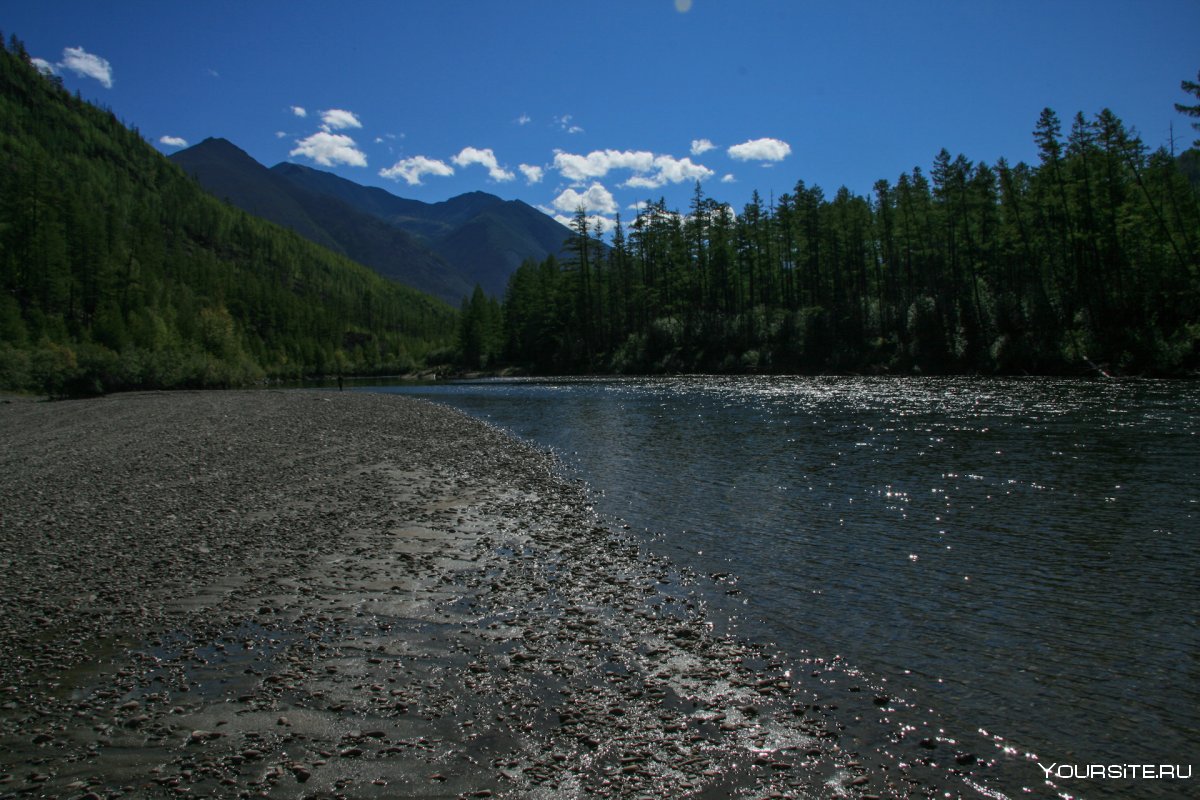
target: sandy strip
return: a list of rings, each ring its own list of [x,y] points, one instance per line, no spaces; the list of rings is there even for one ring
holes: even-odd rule
[[[328,392],[258,391],[119,395],[94,401],[0,404],[0,797],[608,797],[921,796],[934,788],[864,764],[838,745],[837,727],[799,692],[782,663],[711,626],[692,577],[640,551],[637,542],[599,525],[581,489],[560,476],[550,458],[456,412],[396,396]]]

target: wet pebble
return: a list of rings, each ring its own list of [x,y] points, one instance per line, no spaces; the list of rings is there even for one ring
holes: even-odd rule
[[[455,791],[503,780],[506,794],[554,796],[569,785],[582,796],[822,796],[822,748],[774,752],[764,730],[802,742],[837,735],[788,695],[798,691],[779,662],[751,644],[714,634],[687,574],[648,554],[632,537],[600,528],[581,488],[561,478],[549,458],[455,412],[384,396],[329,397],[303,391],[128,396],[47,411],[43,424],[0,429],[14,447],[0,449],[0,563],[17,555],[31,564],[30,581],[53,588],[56,573],[14,533],[33,529],[35,508],[52,508],[58,519],[42,526],[94,550],[86,561],[100,578],[77,572],[72,589],[103,615],[96,630],[138,642],[86,677],[101,691],[65,711],[19,676],[41,673],[0,669],[1,698],[15,710],[47,705],[45,720],[66,721],[66,734],[44,721],[21,731],[21,742],[88,741],[65,755],[89,759],[125,797],[162,778],[159,792],[231,797],[280,793],[290,779],[308,784],[320,768],[331,772],[320,796],[353,796],[358,788],[428,780]],[[0,599],[0,648],[35,641],[37,617],[59,618],[55,590],[22,588]],[[81,638],[46,649],[68,665],[93,657],[94,642]],[[136,740],[147,754],[142,763],[116,767],[123,742]],[[11,452],[43,453],[44,470],[13,466]],[[40,770],[43,795],[61,795],[64,786]],[[759,749],[751,770],[745,758],[749,745]]]

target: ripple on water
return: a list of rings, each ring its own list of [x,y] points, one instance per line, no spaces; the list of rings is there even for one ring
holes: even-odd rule
[[[654,536],[653,547],[704,572],[736,575],[738,595],[716,584],[711,602],[739,616],[743,630],[770,639],[795,656],[840,654],[867,673],[887,676],[955,731],[991,730],[1017,755],[1033,752],[1050,761],[1186,763],[1200,737],[1200,676],[1194,670],[1200,639],[1194,604],[1200,595],[1200,446],[1200,388],[1189,382],[1044,380],[1040,379],[686,377],[512,381],[441,385],[413,390],[464,409],[553,450],[594,489],[597,510]],[[1104,797],[1103,783],[1063,788]],[[1041,771],[1028,769],[1031,786]]]

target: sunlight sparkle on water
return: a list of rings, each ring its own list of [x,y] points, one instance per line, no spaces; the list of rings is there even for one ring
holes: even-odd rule
[[[737,573],[740,596],[713,601],[738,610],[740,624],[790,648],[818,656],[846,647],[849,663],[937,700],[929,719],[960,735],[984,720],[1006,735],[1013,752],[1061,752],[1100,729],[1096,758],[1185,758],[1200,696],[1182,680],[1168,699],[1148,676],[1175,676],[1199,643],[1193,632],[1198,540],[1180,533],[1194,528],[1200,487],[1199,384],[1179,382],[678,376],[658,379],[559,380],[552,391],[537,382],[438,388],[429,393],[463,394],[463,407],[563,455],[598,494],[596,509],[657,535],[653,544],[706,571]],[[1036,654],[1035,670],[1018,669],[1017,654]],[[1089,677],[1101,668],[1109,675],[1102,692]],[[619,414],[603,395],[618,395]],[[1109,409],[1128,409],[1115,424]],[[999,709],[995,696],[1011,699]]]

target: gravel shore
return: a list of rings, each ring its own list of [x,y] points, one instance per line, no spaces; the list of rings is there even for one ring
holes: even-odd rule
[[[644,552],[635,540],[599,524],[582,489],[561,476],[551,458],[457,412],[397,396],[307,391],[137,393],[86,401],[0,403],[0,797],[25,797],[819,797],[924,796],[936,787],[865,762],[839,745],[837,723],[798,688],[785,664],[714,626],[692,576]]]

